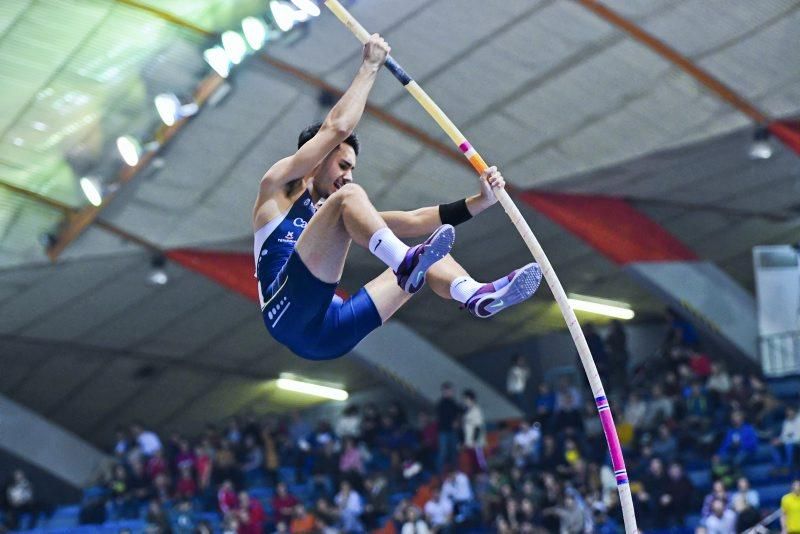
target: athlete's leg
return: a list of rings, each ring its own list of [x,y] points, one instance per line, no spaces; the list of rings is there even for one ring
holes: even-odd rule
[[[395,274],[388,269],[365,285],[364,288],[372,300],[381,318],[381,321],[385,323],[399,308],[409,300],[412,295],[402,290],[397,284]]]
[[[426,280],[430,288],[439,296],[444,299],[452,299],[450,289],[452,282],[457,278],[464,276],[469,276],[467,272],[451,255],[447,256],[432,266],[428,271]]]
[[[322,282],[333,283],[340,281],[351,240],[364,247],[368,245],[370,237],[377,231],[387,225],[372,205],[363,189],[355,184],[349,183],[329,197],[314,215],[298,240],[295,250],[311,273]]]

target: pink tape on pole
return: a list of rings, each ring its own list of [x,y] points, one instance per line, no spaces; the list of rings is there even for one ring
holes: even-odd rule
[[[464,153],[466,153],[470,150],[471,146],[469,142],[467,141],[465,141],[459,145],[459,149]]]
[[[606,396],[599,396],[595,399],[601,423],[607,440],[615,477],[618,485],[628,483],[627,473],[612,414]]]

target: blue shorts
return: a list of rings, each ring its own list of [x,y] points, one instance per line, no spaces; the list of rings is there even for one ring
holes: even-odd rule
[[[266,291],[270,296],[262,312],[265,327],[275,339],[303,358],[314,360],[324,360],[337,358],[349,352],[373,330],[382,324],[380,316],[371,298],[363,288],[346,300],[335,294],[336,284],[322,282],[313,275],[304,264],[297,253],[293,252]]]

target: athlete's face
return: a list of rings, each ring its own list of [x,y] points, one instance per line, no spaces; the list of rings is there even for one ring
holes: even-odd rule
[[[355,167],[356,161],[356,157],[354,149],[346,143],[342,143],[326,157],[314,179],[314,186],[318,195],[323,198],[327,198],[346,184],[353,181],[353,177],[352,172]]]

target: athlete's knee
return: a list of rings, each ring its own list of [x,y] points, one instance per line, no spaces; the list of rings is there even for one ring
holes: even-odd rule
[[[362,205],[370,202],[366,192],[361,186],[353,183],[347,183],[336,192],[331,198],[338,197],[338,201],[344,205]]]

